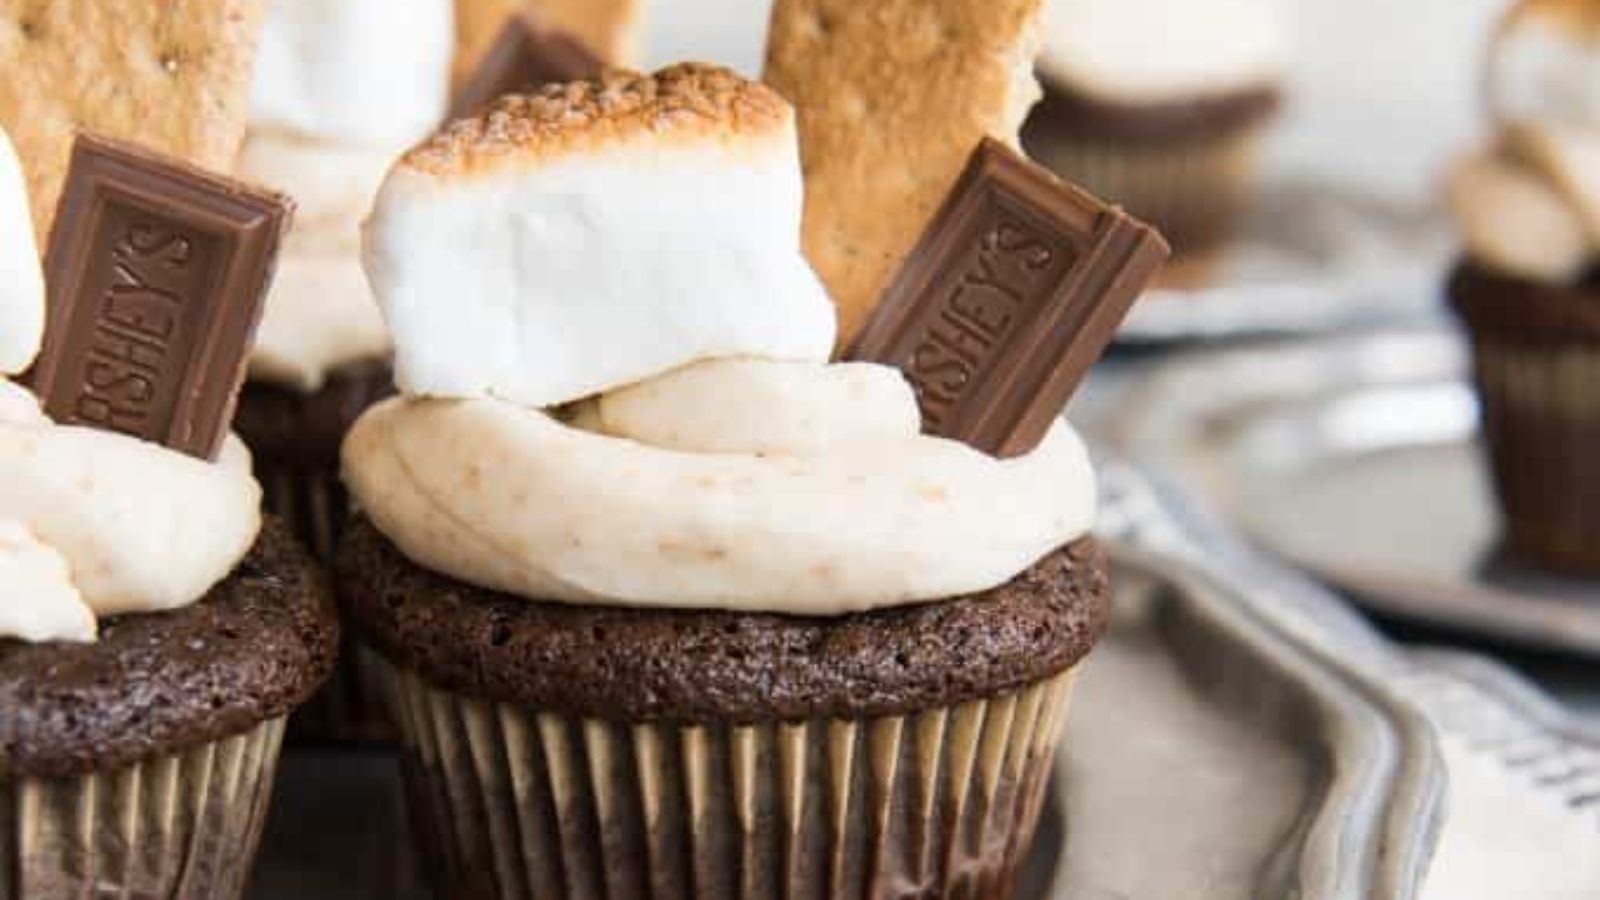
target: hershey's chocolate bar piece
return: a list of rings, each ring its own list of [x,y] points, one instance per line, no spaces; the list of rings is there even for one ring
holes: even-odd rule
[[[453,119],[470,115],[504,94],[535,89],[549,83],[561,83],[593,77],[602,71],[605,63],[581,42],[561,30],[545,27],[524,11],[510,16],[472,73],[459,86],[453,99],[450,114]]]
[[[47,327],[42,349],[30,379],[45,411],[59,423],[92,426],[140,437],[200,458],[214,459],[227,432],[283,234],[294,208],[289,198],[223,178],[135,146],[81,133],[76,140],[46,259]]]
[[[901,367],[916,390],[926,432],[964,441],[995,456],[1017,456],[1037,446],[1092,364],[1104,351],[1121,321],[1170,252],[1166,243],[1155,230],[1059,179],[998,142],[986,139],[979,145],[957,183],[891,283],[846,357]]]

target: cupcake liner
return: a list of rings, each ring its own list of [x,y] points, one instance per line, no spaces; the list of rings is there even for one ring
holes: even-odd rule
[[[419,848],[441,896],[480,898],[749,898],[1008,898],[1035,830],[1074,678],[1072,670],[1007,695],[899,716],[743,724],[616,723],[527,709],[455,695],[380,662],[401,738],[404,776]]]
[[[255,475],[262,486],[264,508],[283,519],[323,565],[329,565],[350,512],[349,499],[335,464],[322,467],[282,464],[259,454],[254,461]]]
[[[1555,570],[1586,574],[1600,573],[1600,471],[1594,466],[1600,442],[1600,343],[1577,342],[1552,346],[1504,340],[1481,334],[1474,338],[1475,377],[1481,402],[1484,434],[1495,484],[1504,511],[1507,547],[1514,553]]]
[[[0,900],[45,900],[49,898],[136,897],[145,900],[228,900],[242,895],[264,823],[285,723],[280,718],[266,721],[245,733],[109,772],[54,779],[0,779]]]
[[[1110,202],[1117,203],[1157,227],[1172,245],[1178,258],[1213,250],[1232,239],[1250,205],[1264,128],[1252,124],[1224,134],[1184,140],[1160,140],[1079,135],[1042,130],[1028,147],[1036,159],[1057,173]]]

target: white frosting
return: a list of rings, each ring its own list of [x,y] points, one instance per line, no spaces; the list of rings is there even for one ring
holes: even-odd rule
[[[1569,283],[1584,273],[1600,256],[1600,129],[1523,124],[1506,127],[1497,148],[1470,157],[1457,168],[1450,179],[1450,201],[1470,257],[1502,272],[1551,283]]]
[[[283,251],[267,300],[250,363],[250,377],[310,393],[322,387],[329,372],[343,365],[387,357],[390,340],[360,264],[360,223],[397,152],[302,139],[257,130],[249,135],[238,163],[239,176],[287,192],[297,200],[295,223]]]
[[[249,377],[309,393],[321,389],[329,372],[343,365],[386,357],[390,347],[388,333],[371,295],[357,255],[353,252],[318,253],[307,251],[291,251],[280,257],[276,277],[269,293],[250,362]]]
[[[318,139],[391,148],[416,140],[436,126],[446,113],[449,69],[454,44],[452,0],[272,0],[258,50],[252,98],[254,122],[260,127]]]
[[[704,453],[816,455],[841,447],[906,440],[920,431],[920,420],[911,387],[898,370],[871,364],[851,363],[822,366],[806,363],[779,363],[746,359],[711,361],[692,365],[636,385],[608,393],[593,402],[594,414],[583,427],[662,448]]]
[[[1068,427],[1059,423],[1032,454],[998,460],[956,442],[919,435],[911,394],[882,387],[886,375],[855,368],[740,362],[697,367],[631,391],[603,422],[613,435],[591,433],[536,411],[493,400],[390,400],[365,414],[343,447],[345,477],[362,509],[403,552],[421,565],[482,586],[540,600],[686,608],[719,608],[825,616],[960,595],[1000,585],[1055,548],[1089,532],[1094,517],[1094,481],[1084,447]],[[810,414],[845,393],[853,399],[825,416],[830,440],[816,441],[799,430]],[[733,398],[735,413],[727,418],[704,413],[711,398]],[[786,395],[792,405],[764,408],[753,398]],[[646,442],[676,421],[665,448]]]
[[[1284,0],[1048,0],[1044,15],[1045,36],[1039,67],[1049,80],[1081,92],[1110,100],[1135,103],[1184,99],[1271,84],[1283,76],[1289,57],[1289,31]]]
[[[1506,273],[1553,283],[1566,283],[1578,276],[1590,260],[1594,248],[1578,212],[1555,187],[1536,173],[1493,155],[1479,155],[1469,159],[1454,169],[1449,182],[1449,200],[1469,256],[1488,266]]]
[[[1497,44],[1489,84],[1496,115],[1508,121],[1600,128],[1600,42],[1578,31],[1564,19],[1530,15],[1517,23]]]
[[[801,184],[792,127],[771,136],[735,142],[716,137],[653,142],[647,137],[613,143],[583,154],[566,153],[512,160],[496,167],[439,174],[397,166],[381,190],[366,233],[366,270],[394,339],[397,383],[408,394],[450,397],[494,397],[533,407],[561,404],[640,380],[695,360],[727,356],[819,361],[828,358],[834,341],[834,307],[800,251]]]
[[[79,642],[94,641],[96,634],[96,618],[73,584],[67,560],[52,548],[42,543],[22,524],[8,519],[0,519],[0,584],[5,588],[0,594],[0,637],[9,636],[35,642],[56,640]]]
[[[296,235],[314,234],[325,250],[337,245],[359,251],[360,226],[390,165],[406,147],[385,148],[311,140],[255,129],[248,133],[235,168],[235,175],[244,180],[265,185],[291,195],[296,203],[293,228]]]
[[[0,375],[20,373],[30,365],[39,346],[44,324],[45,297],[40,259],[35,241],[25,181],[19,160],[7,134],[0,128]]]
[[[1539,172],[1571,206],[1595,241],[1600,243],[1600,124],[1593,127],[1574,127],[1552,126],[1542,127],[1520,126],[1507,129],[1503,141],[1506,154]]]
[[[230,572],[254,542],[259,528],[260,489],[252,477],[248,451],[231,435],[216,463],[198,460],[143,441],[106,431],[55,425],[40,419],[0,423],[0,486],[0,520],[18,523],[69,563],[72,585],[95,616],[166,610],[193,603]],[[23,593],[13,602],[36,607],[26,617],[36,620],[56,605],[60,594],[53,592],[36,599]]]

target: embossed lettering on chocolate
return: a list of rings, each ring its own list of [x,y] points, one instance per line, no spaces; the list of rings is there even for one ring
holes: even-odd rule
[[[286,196],[236,182],[129,144],[82,133],[77,140],[46,258],[47,324],[42,350],[30,379],[45,411],[60,424],[81,424],[140,437],[200,458],[214,459],[227,432],[280,243],[294,206]]]
[[[965,171],[885,292],[847,357],[900,367],[915,388],[926,432],[960,440],[996,456],[1018,456],[1036,447],[1094,361],[1100,357],[1128,310],[1170,253],[1167,244],[1154,229],[1065,182],[996,141],[985,139],[976,149]]]

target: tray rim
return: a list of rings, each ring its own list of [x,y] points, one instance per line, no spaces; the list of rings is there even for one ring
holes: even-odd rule
[[[1271,667],[1285,680],[1322,702],[1318,712],[1321,746],[1303,749],[1306,758],[1322,758],[1316,775],[1323,782],[1299,825],[1284,837],[1273,858],[1292,861],[1261,872],[1263,895],[1315,900],[1408,900],[1417,896],[1435,850],[1442,819],[1447,776],[1434,731],[1412,703],[1386,687],[1377,667],[1366,667],[1292,633],[1250,599],[1236,578],[1199,558],[1150,545],[1145,539],[1112,538],[1106,541],[1114,566],[1154,579],[1188,615],[1201,617]],[[1051,788],[1053,804],[1066,808],[1065,779],[1058,777]],[[1063,872],[1057,872],[1048,897],[1067,900]]]
[[[1306,338],[1269,345],[1186,352],[1162,364],[1133,388],[1129,400],[1110,423],[1110,441],[1116,448],[1163,472],[1193,474],[1195,466],[1167,448],[1180,448],[1194,441],[1203,423],[1253,404],[1283,400],[1290,395],[1346,382],[1355,391],[1462,384],[1468,361],[1466,348],[1457,328],[1441,323]],[[1393,590],[1404,580],[1386,579],[1389,589],[1377,584],[1373,572],[1330,573],[1323,565],[1274,548],[1264,550],[1330,584],[1337,584],[1354,604],[1378,614],[1510,646],[1556,652],[1579,658],[1600,659],[1600,642],[1551,627],[1542,616],[1519,615],[1514,605],[1500,615],[1459,618],[1437,613],[1437,607]],[[1207,488],[1192,490],[1198,502],[1222,509],[1219,499]],[[1194,385],[1229,384],[1229,392],[1212,395]],[[1422,585],[1423,590],[1438,591],[1438,585]]]

